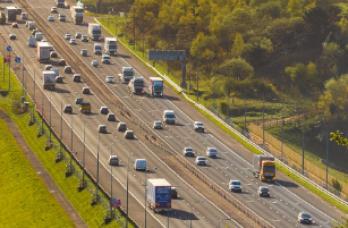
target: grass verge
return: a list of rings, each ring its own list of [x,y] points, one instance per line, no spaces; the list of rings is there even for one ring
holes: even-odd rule
[[[2,196],[0,202],[0,221],[8,227],[73,227],[74,225],[64,210],[50,193],[45,185],[26,158],[20,147],[11,133],[5,121],[0,120],[0,159],[1,163],[0,170],[1,176],[0,195]]]
[[[324,192],[321,191],[315,187],[315,186],[301,178],[300,176],[293,174],[289,171],[282,165],[278,164],[277,166],[281,172],[288,176],[293,180],[299,184],[303,186],[330,204],[341,210],[342,212],[347,213],[348,209],[348,206],[343,204],[339,201]],[[223,130],[241,144],[247,149],[253,153],[257,154],[261,154],[262,152],[251,144],[243,139],[238,135],[225,126],[218,120],[213,116],[198,107],[194,106],[195,108],[211,121],[221,128]],[[97,22],[101,23],[104,28],[111,34],[115,35],[120,34],[120,29],[118,29],[125,21],[115,19],[113,16],[114,24],[110,20],[108,16],[104,17],[99,17],[99,15],[94,14],[93,16],[98,17],[97,21]],[[140,60],[147,65],[149,62],[142,54],[141,50],[136,50],[133,46],[129,45],[127,41],[123,36],[119,40],[124,47],[134,54]],[[163,74],[166,75],[165,71],[162,66],[160,66],[155,68]],[[178,79],[174,77],[170,77],[174,82],[178,84]],[[192,101],[188,100],[189,96],[185,97],[188,101],[192,103]],[[172,85],[171,87],[175,89]],[[152,69],[149,70],[153,71]]]
[[[23,92],[20,84],[15,75],[11,72],[11,92],[5,96],[0,96],[0,108],[5,111],[16,124],[18,126],[19,130],[29,147],[34,152],[65,196],[76,210],[87,225],[89,227],[98,227],[102,226],[111,227],[122,227],[124,223],[125,219],[118,210],[116,212],[117,220],[105,225],[103,219],[107,212],[108,199],[105,195],[101,195],[101,203],[98,204],[92,207],[90,204],[92,199],[92,192],[95,188],[93,183],[88,177],[87,184],[88,188],[80,192],[76,191],[80,181],[78,175],[82,171],[74,161],[73,162],[76,171],[74,175],[68,178],[65,177],[65,173],[67,162],[69,159],[69,155],[65,152],[65,157],[66,159],[58,163],[55,162],[56,154],[58,147],[58,140],[54,137],[52,139],[54,146],[50,151],[45,151],[45,148],[48,138],[47,134],[38,138],[39,125],[38,123],[31,126],[28,125],[31,117],[27,114],[16,114],[13,110],[13,104],[18,101]],[[0,90],[7,90],[8,78],[6,75],[5,80],[0,80]],[[39,115],[35,113],[36,120],[40,119]],[[45,132],[49,132],[46,125],[44,126]],[[3,69],[0,68],[0,76]],[[129,223],[131,228],[133,225]]]

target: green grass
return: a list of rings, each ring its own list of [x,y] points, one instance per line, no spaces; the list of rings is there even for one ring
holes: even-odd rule
[[[334,206],[338,209],[345,213],[348,213],[348,206],[344,204],[341,203],[334,198],[319,190],[316,187],[309,183],[301,177],[292,173],[289,172],[284,166],[279,163],[276,164],[277,170],[278,170],[285,174],[294,181],[298,184],[304,187],[324,200],[330,204]]]
[[[73,224],[69,217],[53,196],[48,190],[42,180],[35,171],[14,138],[5,122],[0,119],[0,159],[1,163],[0,168],[0,194],[1,198],[0,203],[0,220],[3,225],[6,224],[6,227],[73,227]]]
[[[63,161],[59,163],[55,163],[56,151],[58,150],[56,146],[49,151],[45,151],[44,148],[47,142],[47,136],[45,135],[39,138],[37,136],[39,124],[36,124],[32,126],[27,126],[31,116],[28,114],[19,115],[14,113],[12,108],[13,102],[18,100],[22,93],[22,88],[15,76],[11,74],[12,88],[10,94],[4,97],[0,96],[0,108],[6,112],[17,125],[26,142],[35,153],[63,193],[80,215],[88,227],[100,227],[103,223],[104,216],[106,215],[107,209],[107,202],[108,200],[105,195],[102,195],[102,203],[92,207],[90,203],[92,199],[92,195],[91,191],[95,188],[90,179],[88,182],[88,188],[81,192],[76,191],[79,183],[79,177],[74,175],[68,178],[65,177],[65,169],[67,162]],[[121,215],[119,211],[116,211],[117,216],[120,217],[118,221],[110,223],[105,226],[112,227],[120,227],[124,224],[125,218]],[[7,77],[5,81],[0,80],[0,89],[7,89],[8,80]],[[74,163],[74,165],[78,173],[82,173],[78,166]],[[54,145],[58,145],[58,139],[53,138]],[[47,126],[45,126],[45,132],[48,132]],[[36,113],[36,118],[39,119],[39,117]],[[64,157],[69,157],[66,153]],[[133,225],[129,223],[131,228]],[[0,75],[2,75],[1,70]]]
[[[312,192],[316,194],[324,200],[346,213],[348,209],[347,206],[342,204],[338,201],[325,193],[318,190],[312,185],[299,177],[292,174],[286,169],[280,165],[278,165],[280,171],[287,175],[294,180]],[[222,124],[212,116],[199,108],[195,107],[201,113],[240,143],[247,149],[256,154],[260,154],[263,153],[251,144],[244,140],[238,135],[233,132]],[[112,34],[116,35],[121,32],[121,26],[125,23],[123,18],[115,16],[109,16],[93,15],[98,17],[98,21]],[[135,49],[134,46],[128,44],[128,42],[124,36],[118,37],[122,44],[128,49],[136,53],[142,62],[149,62],[149,60],[144,56],[142,51]],[[178,84],[179,82],[179,78],[169,74],[163,65],[156,64],[156,69],[163,74],[170,76],[171,79]],[[188,97],[194,100],[195,96],[193,95],[188,95]],[[239,125],[243,121],[239,119]],[[291,112],[291,110],[287,110],[287,112]],[[204,102],[201,104],[206,105]],[[200,102],[204,99],[200,99]],[[111,17],[113,19],[108,19]],[[277,104],[278,106],[282,104]],[[284,113],[281,114],[284,116]]]

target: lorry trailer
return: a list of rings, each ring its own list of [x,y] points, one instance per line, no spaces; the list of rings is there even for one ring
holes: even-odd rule
[[[37,57],[40,63],[41,62],[49,62],[50,58],[50,52],[53,51],[53,46],[48,42],[37,42]]]
[[[88,26],[88,34],[93,41],[99,41],[101,38],[101,25],[96,23],[89,23]]]
[[[152,96],[157,96],[162,97],[163,95],[164,83],[162,78],[158,77],[150,77],[150,83],[149,87],[150,93]]]
[[[116,55],[117,51],[117,38],[113,37],[106,37],[105,40],[104,47],[104,51],[109,54],[112,55]]]
[[[170,210],[171,208],[171,185],[166,179],[160,178],[149,178],[151,179],[147,179],[146,187],[147,193],[147,201],[149,205],[150,208],[156,212],[166,210]]]
[[[53,71],[49,70],[45,71],[47,70],[43,71],[42,70],[43,78],[43,88],[49,90],[54,90],[56,81],[55,78],[56,80],[56,73]]]
[[[73,19],[74,24],[79,25],[83,24],[84,8],[80,6],[72,6],[70,9],[72,19]]]

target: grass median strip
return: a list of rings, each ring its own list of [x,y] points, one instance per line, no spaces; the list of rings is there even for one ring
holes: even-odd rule
[[[0,218],[1,224],[7,227],[74,227],[73,223],[63,209],[50,193],[21,150],[4,120],[0,119],[0,159],[1,163],[0,170],[1,174],[0,181],[0,195],[2,196],[0,202]]]
[[[318,189],[312,184],[308,182],[299,176],[292,173],[285,168],[282,164],[278,164],[277,166],[281,172],[288,176],[293,180],[318,196],[330,204],[334,206],[346,214],[348,210],[348,206],[342,203],[333,197]],[[211,121],[214,123],[245,147],[247,149],[253,153],[258,154],[263,153],[257,148],[245,140],[225,126],[218,120],[213,116],[200,108],[192,104],[195,108]],[[116,23],[110,23],[110,19],[107,17],[99,17],[101,15],[93,15],[98,17],[97,19],[95,20],[99,23],[111,34],[115,35],[119,33],[117,27],[118,23],[123,23],[115,19]],[[149,64],[149,60],[147,60],[145,56],[143,58],[141,55],[142,52],[133,48],[127,43],[125,38],[123,36],[120,40],[123,46],[136,56],[140,60],[145,64]],[[164,74],[163,68],[156,66],[159,71]],[[178,83],[178,79],[174,77],[170,77],[174,82]],[[182,96],[191,103],[190,99],[188,99],[184,96]],[[172,85],[171,87],[175,89]]]
[[[104,203],[100,203],[92,207],[90,203],[92,199],[92,191],[95,187],[90,179],[88,179],[88,188],[80,192],[76,191],[79,184],[79,178],[76,174],[66,179],[65,174],[67,162],[69,158],[68,153],[65,153],[66,160],[58,163],[55,163],[58,141],[54,136],[52,141],[55,146],[49,151],[45,151],[45,147],[48,139],[47,134],[37,138],[40,123],[29,126],[28,124],[31,117],[28,113],[24,114],[16,114],[14,111],[14,106],[15,102],[18,102],[23,92],[21,85],[14,74],[11,72],[11,91],[8,95],[0,96],[0,107],[15,123],[17,125],[20,132],[29,147],[36,155],[45,168],[49,173],[56,184],[79,214],[88,227],[98,227],[102,226],[111,227],[122,227],[125,222],[125,219],[118,210],[116,212],[117,220],[105,225],[103,220],[107,212],[108,200],[104,194],[101,194],[101,201]],[[7,91],[8,77],[7,75],[4,80],[0,80],[0,91]],[[74,161],[73,163],[76,170],[75,173],[81,173],[80,169]],[[45,124],[44,129],[45,133],[49,132],[48,128]],[[35,113],[36,120],[40,119],[39,115]],[[128,227],[134,227],[130,222]],[[44,227],[55,227],[54,225],[52,226],[41,226]],[[0,76],[2,70],[0,67]],[[67,226],[61,225],[60,227],[65,227]]]

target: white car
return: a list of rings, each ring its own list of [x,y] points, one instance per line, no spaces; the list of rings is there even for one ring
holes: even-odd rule
[[[229,185],[229,190],[233,192],[242,192],[242,189],[240,180],[230,180]]]
[[[64,36],[65,41],[66,40],[70,40],[71,36],[71,34],[69,33],[65,33]]]
[[[194,157],[195,155],[195,153],[192,147],[185,147],[183,150],[183,155],[186,157]]]
[[[9,33],[9,39],[12,40],[16,40],[16,34],[11,33],[10,35]]]
[[[110,75],[109,75],[105,77],[105,81],[106,83],[110,83],[110,84],[114,83],[114,81],[115,77]]]
[[[300,212],[298,215],[298,222],[304,224],[311,224],[313,223],[313,219],[311,215],[312,214],[310,214],[307,212]]]
[[[168,124],[175,124],[176,120],[175,112],[172,110],[164,110],[163,113],[163,117],[162,115],[163,122],[167,123]]]
[[[94,67],[98,67],[98,64],[99,66],[97,59],[96,61],[95,59],[91,61],[91,65]]]
[[[218,150],[214,147],[207,147],[206,151],[206,155],[209,157],[213,158],[217,158]]]
[[[136,159],[134,163],[134,169],[137,171],[146,171],[147,169],[147,160],[145,159]]]
[[[53,22],[54,20],[54,16],[53,15],[49,15],[47,18],[47,19],[49,22]]]
[[[72,45],[76,45],[77,43],[76,44],[76,39],[72,38],[70,38],[69,43]]]
[[[57,7],[51,7],[51,11],[49,12],[54,13],[58,13]]]
[[[155,120],[153,123],[153,129],[163,129],[163,125],[162,121],[158,120]]]
[[[110,155],[109,160],[109,165],[112,166],[118,166],[119,164],[119,159],[117,155]]]
[[[208,162],[207,158],[206,158],[203,156],[197,156],[195,160],[196,165],[201,166],[206,166]]]
[[[204,124],[202,122],[198,121],[194,121],[194,129],[197,133],[198,132],[204,133],[205,127],[204,129]]]

